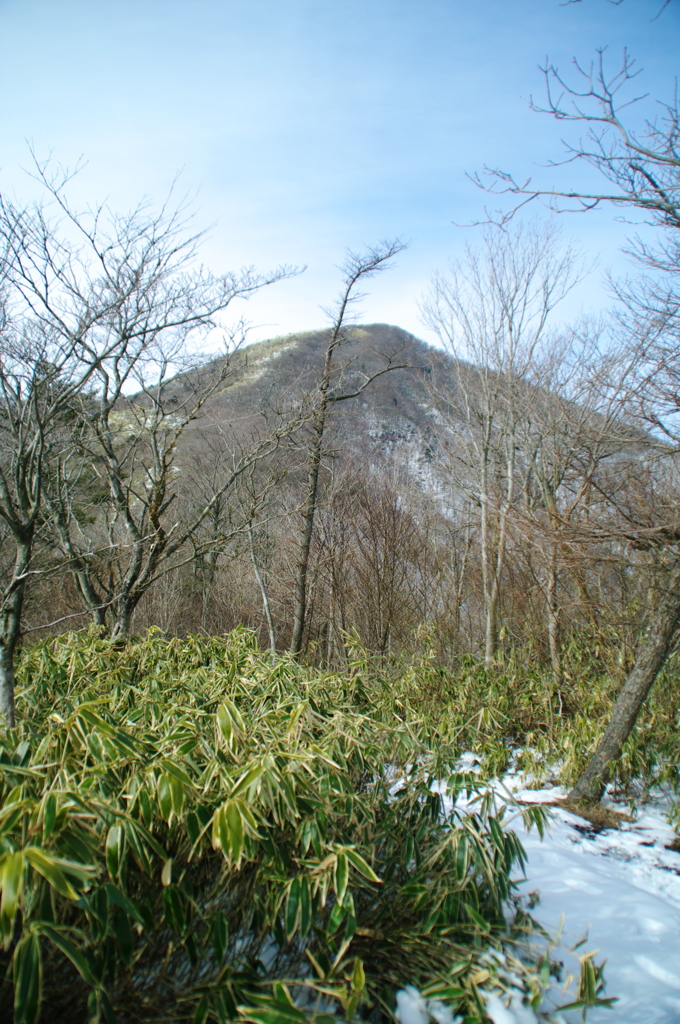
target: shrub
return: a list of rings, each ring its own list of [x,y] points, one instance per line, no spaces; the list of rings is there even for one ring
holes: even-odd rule
[[[397,990],[410,983],[476,1021],[485,1017],[479,986],[506,986],[499,964],[511,962],[534,1006],[541,1002],[540,974],[517,957],[514,942],[528,925],[520,911],[512,929],[504,917],[512,908],[511,868],[522,861],[522,846],[482,799],[475,812],[444,809],[431,781],[448,777],[452,797],[471,779],[453,774],[456,749],[428,743],[431,732],[407,707],[398,718],[384,687],[362,683],[357,673],[315,676],[288,659],[258,653],[252,634],[240,629],[225,639],[166,639],[157,630],[122,646],[92,634],[71,634],[41,643],[24,654],[19,671],[19,726],[0,740],[1,795],[0,848],[2,959],[7,975],[0,1002],[14,1007],[15,1024],[47,1019],[53,1024],[88,1021],[251,1021],[255,1024],[297,1024],[342,1018],[390,1019]]]

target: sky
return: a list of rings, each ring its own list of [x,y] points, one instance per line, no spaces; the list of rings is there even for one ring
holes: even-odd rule
[[[253,323],[252,340],[324,325],[323,311],[338,292],[343,254],[397,235],[410,244],[390,270],[371,281],[361,307],[361,322],[389,322],[434,342],[420,318],[419,302],[433,273],[477,242],[486,206],[497,207],[467,176],[489,164],[544,183],[582,185],[589,180],[586,168],[551,169],[546,163],[563,155],[561,139],[569,127],[529,110],[528,97],[543,100],[541,65],[547,57],[567,72],[573,57],[587,64],[601,46],[614,70],[626,46],[643,71],[630,95],[649,93],[638,110],[653,113],[655,100],[671,99],[680,60],[680,0],[674,0],[659,14],[662,0],[584,0],[578,3],[541,0],[198,0],[0,0],[0,189],[22,200],[34,194],[29,149],[69,167],[86,162],[70,188],[76,206],[106,202],[120,211],[130,208],[143,196],[160,205],[175,181],[175,196],[188,199],[197,227],[208,228],[201,259],[216,274],[250,264],[264,272],[282,263],[308,268],[296,278],[268,287],[235,311]],[[609,304],[602,272],[625,273],[628,266],[618,251],[631,227],[618,222],[610,209],[560,219],[563,230],[597,265],[565,306],[565,318]]]

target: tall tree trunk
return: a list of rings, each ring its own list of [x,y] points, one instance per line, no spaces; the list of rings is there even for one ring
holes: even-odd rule
[[[377,377],[396,366],[389,360],[387,367],[369,377],[357,388],[340,395],[330,395],[332,362],[334,351],[342,341],[343,331],[348,308],[352,300],[352,292],[358,281],[378,271],[404,247],[399,241],[386,241],[362,255],[348,252],[343,268],[345,272],[344,288],[339,297],[327,347],[313,415],[313,435],[308,466],[307,492],[303,509],[303,527],[296,569],[296,577],[294,587],[294,621],[289,650],[295,657],[302,653],[305,622],[307,614],[307,583],[311,545],[317,501],[324,432],[329,406],[336,402],[356,397]]]
[[[634,726],[639,713],[651,689],[671,650],[680,622],[680,567],[672,575],[669,587],[660,599],[633,668],[626,681],[615,704],[610,721],[594,754],[569,795],[571,801],[596,802],[601,799],[615,763],[621,755],[622,749]]]
[[[488,437],[490,429],[489,420],[485,426],[486,433],[481,458],[481,534],[482,578],[484,597],[485,629],[485,663],[488,668],[492,666],[497,647],[498,637],[497,618],[498,590],[494,593],[494,577],[492,573],[492,528],[490,520],[490,505],[488,456]]]
[[[15,680],[14,667],[14,657],[16,645],[18,640],[21,617],[21,607],[23,600],[23,594],[12,602],[19,605],[18,611],[14,609],[8,610],[3,616],[0,638],[0,713],[4,718],[6,725],[13,728],[15,723],[14,684]]]
[[[269,635],[269,644],[272,651],[276,651],[276,641],[274,625],[267,589],[257,560],[255,548],[254,535],[251,523],[249,524],[248,530],[251,558],[257,582],[261,593],[265,615],[267,623]]]
[[[325,393],[321,409],[316,422],[310,456],[310,462],[305,503],[303,510],[303,528],[296,568],[296,575],[294,591],[294,625],[289,649],[291,654],[296,656],[302,653],[303,639],[307,608],[307,583],[311,545],[317,501],[322,446],[326,415]]]
[[[485,666],[490,669],[493,665],[498,646],[498,615],[499,593],[494,581],[491,594],[487,596],[487,602],[485,626]]]
[[[501,584],[505,562],[505,557],[507,541],[509,506],[514,488],[514,465],[509,465],[506,500],[498,512],[498,532],[492,566],[487,566],[487,575],[488,587],[486,595],[485,661],[486,668],[492,667],[498,650],[499,642],[499,622],[501,607]]]
[[[25,588],[25,574],[29,564],[33,538],[33,526],[31,525],[16,542],[17,547],[12,581],[5,592],[2,611],[0,613],[0,713],[4,718],[6,725],[13,728],[15,724],[14,680],[14,655],[20,634]]]
[[[0,713],[9,727],[13,728],[15,724],[14,693],[14,648],[12,644],[7,642],[3,636],[0,640]]]
[[[558,584],[557,547],[553,543],[548,573],[546,593],[547,629],[548,634],[549,650],[555,686],[559,689],[562,685],[563,677],[561,649],[559,604],[557,592]]]

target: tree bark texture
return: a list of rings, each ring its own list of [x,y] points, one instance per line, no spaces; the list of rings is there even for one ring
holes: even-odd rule
[[[8,727],[15,727],[14,683],[14,654],[20,635],[25,588],[25,575],[30,560],[33,538],[33,527],[31,524],[16,541],[17,550],[12,581],[6,590],[0,617],[0,713]]]
[[[0,641],[0,713],[3,717],[7,726],[13,728],[15,724],[14,695],[14,676],[13,649],[4,642]]]
[[[569,801],[597,802],[601,799],[615,763],[621,755],[622,749],[634,726],[640,711],[651,689],[671,650],[680,622],[680,567],[674,571],[668,588],[657,606],[645,640],[640,648],[635,664],[626,681],[615,704],[610,721],[593,756],[570,793]]]

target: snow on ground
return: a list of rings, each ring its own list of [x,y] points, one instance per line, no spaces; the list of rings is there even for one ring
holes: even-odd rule
[[[680,853],[666,849],[676,836],[666,819],[667,802],[659,796],[642,805],[634,822],[624,822],[621,828],[595,832],[586,821],[560,808],[551,808],[553,819],[542,841],[535,828],[527,832],[520,817],[509,806],[506,819],[518,835],[527,853],[526,880],[520,883],[520,894],[538,893],[539,901],[530,912],[553,936],[561,930],[561,946],[552,953],[578,979],[579,969],[578,953],[596,949],[595,964],[605,960],[606,995],[619,997],[613,1008],[597,1007],[588,1010],[587,1024],[678,1024],[680,1020]],[[548,803],[566,795],[560,788],[524,789],[520,777],[509,775],[493,786],[500,799],[511,793],[523,803]],[[582,1020],[578,1010],[561,1015],[569,1023]],[[552,1001],[567,1002],[555,988],[550,994]],[[568,951],[587,935],[587,941],[575,954]]]
[[[596,962],[606,959],[607,995],[620,997],[614,1008],[592,1008],[587,1015],[590,1024],[625,1022],[631,1024],[669,1024],[680,1021],[680,854],[665,848],[675,836],[660,808],[646,807],[635,822],[625,823],[621,829],[593,833],[582,819],[556,808],[550,832],[542,842],[535,830],[528,835],[518,822],[517,830],[528,855],[527,878],[520,891],[538,891],[541,899],[532,913],[541,924],[555,933],[564,915],[562,944],[572,947],[588,931],[587,949],[600,949]],[[539,796],[535,791],[516,794],[521,799]],[[572,966],[565,957],[565,967],[577,970]]]

